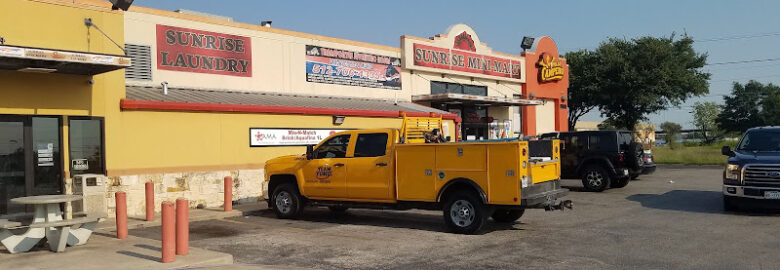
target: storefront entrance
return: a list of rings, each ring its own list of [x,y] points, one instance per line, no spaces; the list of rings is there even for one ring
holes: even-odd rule
[[[9,203],[10,199],[24,196],[58,194],[62,194],[62,176],[63,172],[62,165],[61,140],[61,118],[57,116],[34,116],[0,115],[0,216],[16,213],[24,212],[26,207]]]

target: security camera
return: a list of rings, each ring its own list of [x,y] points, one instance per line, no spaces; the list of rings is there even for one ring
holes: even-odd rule
[[[87,79],[87,83],[90,85],[93,85],[94,84],[94,80],[93,79],[89,79],[88,81]]]

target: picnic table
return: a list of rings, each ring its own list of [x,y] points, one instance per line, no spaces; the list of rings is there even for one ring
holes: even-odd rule
[[[25,252],[30,250],[44,238],[46,238],[51,250],[57,252],[63,252],[66,246],[82,245],[86,243],[96,225],[106,215],[102,214],[87,214],[81,217],[70,219],[63,219],[62,203],[80,200],[84,197],[77,195],[42,195],[16,198],[9,200],[13,204],[34,205],[34,216],[25,233],[16,236],[8,229],[22,227],[20,223],[0,219],[0,242],[7,248],[10,253]]]

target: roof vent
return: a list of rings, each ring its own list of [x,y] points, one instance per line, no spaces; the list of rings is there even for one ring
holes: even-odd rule
[[[193,15],[206,17],[228,21],[233,21],[233,18],[231,17],[224,16],[206,13],[197,11],[182,9],[178,9],[173,12],[184,14]]]

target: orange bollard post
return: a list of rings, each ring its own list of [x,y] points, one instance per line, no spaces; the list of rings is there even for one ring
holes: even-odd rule
[[[225,177],[224,178],[224,211],[227,212],[232,211],[232,178],[231,176],[227,176]]]
[[[153,183],[148,181],[145,185],[146,210],[146,221],[154,221],[155,217],[154,206],[155,208],[154,201],[154,190]]]
[[[162,219],[162,245],[161,249],[162,253],[162,262],[166,263],[175,261],[175,229],[174,206],[172,202],[163,202],[161,211]]]
[[[124,239],[128,237],[127,212],[126,193],[121,191],[115,193],[115,202],[116,207],[115,209],[116,215],[116,219],[117,239]]]
[[[176,199],[176,255],[187,255],[189,248],[189,231],[188,214],[189,204],[188,200],[183,198]]]

